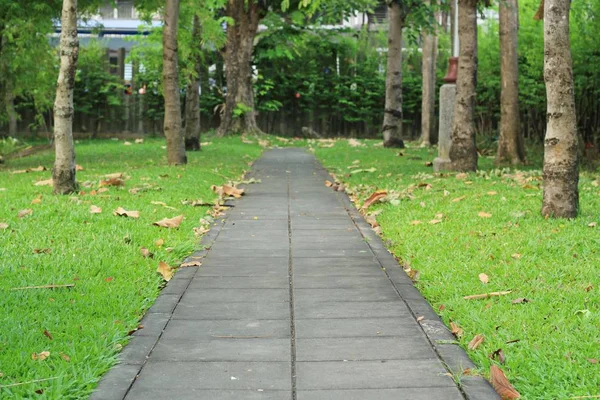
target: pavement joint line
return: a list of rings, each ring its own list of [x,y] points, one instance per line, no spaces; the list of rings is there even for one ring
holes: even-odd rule
[[[290,321],[291,370],[291,396],[292,400],[297,400],[296,381],[296,359],[295,326],[294,303],[293,266],[292,247],[291,204],[291,174],[287,174],[287,191],[288,231],[289,248],[288,261],[289,289]]]

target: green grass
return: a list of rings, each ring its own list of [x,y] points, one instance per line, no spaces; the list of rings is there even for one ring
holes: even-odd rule
[[[86,194],[54,197],[50,186],[33,186],[34,181],[50,178],[50,171],[14,174],[10,171],[44,166],[51,170],[53,153],[48,151],[24,159],[12,160],[0,170],[0,222],[9,224],[9,228],[0,231],[0,386],[47,378],[58,378],[49,381],[0,389],[0,398],[81,399],[90,394],[102,373],[114,364],[118,352],[128,339],[128,332],[136,327],[141,317],[158,295],[163,282],[156,270],[160,260],[174,266],[199,245],[193,229],[206,214],[208,207],[195,207],[181,204],[182,199],[213,201],[216,196],[209,187],[238,177],[261,152],[259,145],[242,143],[239,137],[219,139],[210,137],[211,143],[201,152],[188,153],[189,164],[183,167],[167,167],[163,140],[148,140],[144,143],[125,146],[119,141],[82,141],[76,145],[77,163],[86,169],[77,173],[78,182],[91,185],[81,188]],[[123,188],[111,187],[107,193],[90,195],[104,174],[122,172],[129,176]],[[179,229],[168,229],[152,226],[153,222],[181,214],[186,217]],[[11,288],[48,284],[76,284],[72,289],[37,289],[12,291]],[[140,219],[113,216],[112,211],[120,206],[141,212]],[[32,359],[32,353],[50,351],[50,357],[42,361]],[[142,258],[140,247],[146,247],[155,254],[154,259]],[[17,215],[19,210],[33,208],[33,214],[20,219]],[[103,208],[102,214],[89,214],[91,204]],[[177,210],[155,205],[152,201],[163,202]],[[49,253],[35,254],[34,249],[51,249]],[[147,190],[133,194],[128,190],[143,187]],[[31,204],[31,200],[40,195],[41,204]],[[165,244],[159,248],[154,241],[162,238]],[[43,334],[46,329],[52,336],[52,340]]]
[[[388,203],[373,205],[370,211],[381,210],[377,218],[388,246],[404,264],[419,272],[418,287],[447,324],[452,320],[465,330],[460,342],[464,348],[476,334],[483,334],[486,340],[478,349],[467,352],[477,365],[479,374],[487,375],[492,360],[488,356],[500,347],[507,358],[501,367],[524,399],[565,399],[575,396],[600,395],[600,189],[597,185],[600,174],[583,173],[580,182],[581,214],[574,220],[545,220],[540,215],[542,197],[540,171],[531,166],[522,174],[494,169],[491,158],[480,158],[480,172],[469,174],[465,179],[457,179],[454,174],[435,174],[425,163],[436,156],[435,150],[411,147],[400,151],[373,146],[374,141],[364,141],[367,147],[350,147],[346,141],[340,141],[332,148],[313,146],[319,159],[357,194],[361,202],[377,188],[399,191],[401,201],[395,205]],[[464,300],[463,296],[512,289],[512,294],[484,300]],[[349,167],[356,159],[362,169],[374,167],[377,171],[351,174]],[[477,276],[481,273],[489,275],[489,284],[483,284]],[[439,213],[443,222],[436,224],[429,224]],[[528,298],[528,303],[512,304],[518,298]],[[489,218],[479,217],[479,211],[491,214]],[[595,221],[599,226],[588,227]],[[411,225],[414,220],[422,224]]]

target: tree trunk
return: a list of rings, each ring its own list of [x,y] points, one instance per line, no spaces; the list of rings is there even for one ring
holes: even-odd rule
[[[456,99],[454,111],[452,134],[452,142],[450,150],[450,159],[452,163],[452,169],[458,171],[475,171],[477,167],[477,154],[475,138],[475,128],[474,109],[477,72],[477,0],[458,0],[459,22],[459,40],[460,46],[458,68],[458,74],[456,86]]]
[[[194,64],[194,70],[188,78],[189,82],[186,91],[186,100],[185,111],[186,115],[185,122],[185,149],[192,151],[200,151],[200,114],[199,99],[200,77],[202,65],[201,48],[201,30],[200,21],[198,15],[194,15],[192,35],[192,42],[198,47],[193,50],[192,56]]]
[[[220,136],[232,133],[262,133],[257,125],[252,82],[252,68],[251,64],[252,58],[254,39],[257,32],[260,18],[260,11],[258,0],[228,0],[226,8],[226,15],[234,20],[234,24],[227,27],[227,42],[225,56],[227,94],[225,100],[225,106],[218,132]]]
[[[545,0],[544,11],[544,75],[547,97],[547,124],[544,144],[543,191],[543,198],[542,215],[560,218],[573,218],[577,216],[579,199],[578,188],[578,142],[572,66],[569,32],[569,22],[570,0]]]
[[[398,2],[388,2],[389,23],[388,36],[388,44],[385,105],[383,127],[382,126],[384,147],[403,147],[402,136],[402,121],[403,117],[402,108],[402,30],[404,22],[404,17],[401,6]]]
[[[188,163],[185,151],[184,137],[182,129],[181,110],[179,89],[178,66],[178,47],[177,36],[179,12],[179,0],[167,0],[164,11],[163,44],[163,85],[165,108],[163,129],[167,142],[167,158],[169,164],[179,165]]]
[[[518,97],[518,21],[518,0],[501,0],[499,6],[499,26],[501,65],[501,110],[500,135],[496,160],[497,164],[508,162],[514,165],[522,164],[525,160],[525,152],[523,136],[520,130],[520,115]]]
[[[8,118],[8,136],[13,137],[13,138],[17,136],[17,129],[18,115],[15,109],[14,103],[15,99],[14,92],[14,87],[10,78],[7,78],[5,82],[5,107]]]
[[[422,105],[421,128],[421,146],[426,147],[431,145],[431,136],[434,125],[435,117],[435,101],[436,79],[435,79],[437,51],[437,36],[435,32],[432,33],[425,33],[422,35],[423,39],[422,54]],[[429,6],[432,2],[429,0],[425,3]]]
[[[63,0],[61,23],[60,50],[60,69],[57,83],[56,96],[54,107],[54,125],[55,161],[52,173],[54,190],[54,194],[68,194],[77,191],[75,155],[72,132],[74,111],[73,104],[73,91],[79,48],[79,43],[77,33],[77,0]]]

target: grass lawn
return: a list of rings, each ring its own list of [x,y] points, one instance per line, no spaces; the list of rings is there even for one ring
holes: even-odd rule
[[[185,205],[181,201],[203,199],[209,203],[216,198],[209,186],[237,179],[262,150],[258,145],[244,143],[237,137],[220,139],[212,138],[202,152],[188,152],[189,165],[181,167],[167,167],[163,140],[147,140],[141,144],[124,145],[122,141],[82,141],[76,144],[77,161],[84,169],[77,174],[83,193],[71,196],[53,196],[51,186],[34,186],[34,182],[50,178],[50,172],[10,173],[40,166],[52,169],[53,153],[48,151],[23,159],[13,160],[0,168],[0,222],[9,227],[0,230],[0,398],[81,399],[90,394],[102,373],[114,364],[118,352],[128,340],[128,332],[136,328],[141,317],[158,295],[164,281],[156,271],[159,261],[175,266],[198,245],[193,229],[206,214],[208,207]],[[111,173],[126,173],[125,187],[106,186],[109,191],[98,193],[100,179]],[[178,215],[186,216],[178,230],[152,226],[153,222]],[[10,290],[15,288],[50,284],[75,284],[73,288]],[[113,216],[113,210],[119,207],[140,212],[139,219]],[[143,257],[139,251],[143,246],[155,254],[153,259]],[[47,378],[52,380],[15,386],[10,385]],[[103,209],[100,214],[90,214],[92,204]],[[32,214],[19,218],[19,210],[32,209]]]
[[[404,265],[419,272],[418,287],[447,324],[453,322],[465,331],[459,341],[464,348],[477,333],[485,337],[484,344],[468,353],[478,366],[478,373],[487,376],[491,363],[498,363],[524,399],[567,399],[574,396],[600,396],[600,174],[583,173],[580,182],[580,217],[574,220],[544,220],[540,215],[542,195],[540,169],[521,172],[495,170],[491,158],[480,158],[480,172],[466,175],[436,174],[425,163],[434,159],[437,151],[412,147],[400,151],[373,146],[377,141],[364,141],[366,147],[350,147],[347,141],[340,140],[332,147],[314,146],[316,154],[326,167],[355,192],[361,204],[376,189],[395,190],[400,201],[373,205],[369,210],[379,212],[377,218],[388,246]],[[511,294],[480,300],[465,300],[462,296],[508,290]],[[489,357],[500,348],[505,358],[504,364]],[[487,274],[490,283],[482,283],[479,274]],[[363,171],[375,167],[375,172]]]

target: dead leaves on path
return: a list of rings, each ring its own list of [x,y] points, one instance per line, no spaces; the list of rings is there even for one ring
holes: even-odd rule
[[[157,270],[158,273],[162,275],[163,279],[167,282],[171,280],[174,274],[174,269],[164,262],[160,261]]]
[[[240,189],[234,186],[232,186],[224,184],[224,185],[220,186],[212,185],[211,188],[214,192],[218,194],[219,198],[232,197],[237,198],[241,198],[244,193],[244,189]]]
[[[364,202],[362,208],[361,206],[361,210],[365,210],[367,209],[373,204],[385,198],[388,194],[387,190],[378,190],[371,194],[368,199]]]

